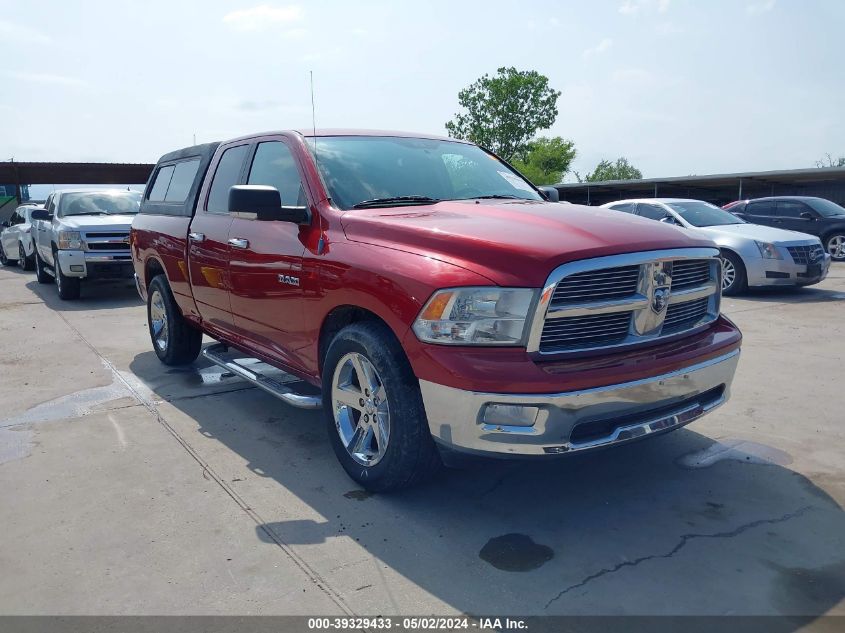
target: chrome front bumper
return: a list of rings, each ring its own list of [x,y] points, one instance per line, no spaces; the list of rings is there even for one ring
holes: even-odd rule
[[[98,267],[127,265],[132,263],[131,257],[128,253],[122,252],[111,253],[107,252],[94,253],[81,250],[57,250],[58,264],[65,276],[84,278],[89,276],[89,269]]]
[[[678,371],[646,379],[586,390],[548,394],[500,394],[465,391],[426,381],[420,381],[424,404],[432,436],[439,444],[458,451],[509,456],[552,455],[607,447],[679,428],[708,413],[726,401],[739,358],[739,349],[728,354]],[[509,415],[522,418],[521,425],[507,424],[501,421]]]

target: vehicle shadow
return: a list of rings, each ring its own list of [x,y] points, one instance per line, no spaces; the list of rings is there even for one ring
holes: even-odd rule
[[[833,301],[845,301],[845,287],[838,289],[819,288],[814,286],[808,287],[772,287],[750,288],[740,295],[722,297],[723,304],[738,300],[744,300],[763,303],[821,303]]]
[[[77,300],[66,301],[59,298],[55,284],[41,284],[34,278],[25,285],[31,291],[43,300],[46,305],[55,310],[64,312],[79,311],[104,310],[137,306],[142,304],[132,280],[82,282],[81,297]]]
[[[256,537],[269,544],[281,543],[305,554],[325,580],[362,614],[436,611],[413,601],[427,593],[431,602],[460,613],[529,615],[783,615],[767,623],[766,631],[793,631],[836,606],[845,596],[845,514],[837,502],[811,480],[787,468],[790,456],[780,453],[771,461],[737,451],[714,451],[714,441],[695,431],[696,425],[648,441],[605,451],[544,462],[487,460],[463,470],[444,471],[431,483],[397,494],[373,495],[359,489],[342,471],[330,447],[321,413],[295,410],[252,388],[235,378],[226,379],[231,391],[198,397],[205,387],[190,368],[167,375],[151,351],[136,356],[129,369],[185,416],[180,427],[201,454],[205,436],[233,451],[258,478],[226,468],[226,482],[266,522],[256,527]],[[408,598],[407,581],[420,588]]]

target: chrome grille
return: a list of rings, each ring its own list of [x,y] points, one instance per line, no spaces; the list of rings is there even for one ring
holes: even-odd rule
[[[697,322],[707,314],[709,300],[706,297],[701,299],[671,305],[667,309],[662,330],[662,334],[667,334],[685,330],[695,326]]]
[[[711,263],[706,260],[690,260],[688,261],[678,261],[673,263],[671,289],[677,290],[699,286],[709,281],[711,272],[710,271]]]
[[[84,239],[85,249],[89,251],[128,251],[130,247],[128,240],[129,236],[129,231],[123,232],[88,232],[84,234]]]
[[[562,280],[556,286],[551,302],[552,306],[558,306],[589,301],[604,301],[627,297],[636,294],[641,266],[625,266],[621,267],[577,273]]]
[[[824,252],[822,248],[821,244],[810,244],[812,245],[789,246],[786,248],[796,264],[801,265],[807,265],[823,259]]]
[[[544,328],[540,345],[541,352],[570,348],[574,346],[585,349],[592,347],[618,343],[628,337],[632,313],[631,311],[553,319],[547,320]]]
[[[714,321],[718,317],[720,298],[720,270],[718,250],[711,248],[696,248],[646,252],[598,258],[565,264],[554,271],[545,285],[529,334],[527,350],[544,354],[571,353],[611,347],[617,348],[676,335]]]

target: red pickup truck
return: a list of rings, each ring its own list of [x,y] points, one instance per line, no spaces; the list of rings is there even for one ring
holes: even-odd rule
[[[200,354],[296,407],[322,408],[332,446],[349,476],[370,490],[392,490],[416,483],[458,454],[548,457],[612,446],[681,427],[726,402],[738,359],[742,334],[720,311],[720,254],[713,244],[672,227],[602,209],[555,203],[555,190],[538,190],[507,163],[472,143],[434,136],[364,131],[272,132],[180,150],[163,156],[150,178],[130,238],[139,294],[146,301],[153,349],[165,365],[192,363]],[[201,351],[203,333],[220,342]]]

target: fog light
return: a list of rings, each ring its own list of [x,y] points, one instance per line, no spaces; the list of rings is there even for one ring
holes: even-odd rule
[[[483,414],[482,419],[485,424],[501,426],[520,426],[529,427],[535,424],[539,411],[538,407],[531,406],[513,405],[492,403],[486,405]]]
[[[81,265],[70,265],[70,270],[73,272],[83,272],[85,268]]]

